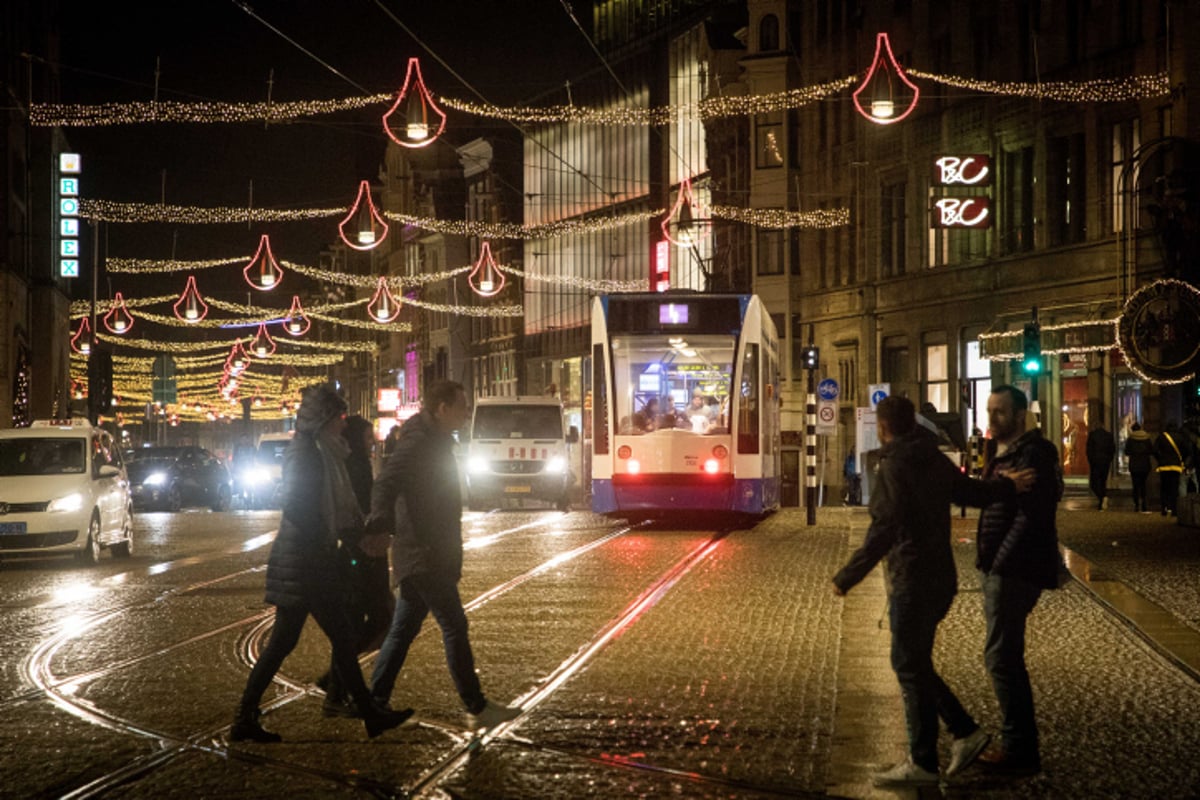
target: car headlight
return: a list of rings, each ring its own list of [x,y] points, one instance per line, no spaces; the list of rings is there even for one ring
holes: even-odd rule
[[[241,480],[246,484],[253,486],[266,483],[270,480],[270,475],[268,469],[261,467],[255,467],[243,471],[241,475]]]
[[[82,493],[77,492],[56,499],[50,502],[47,507],[47,512],[74,512],[79,510],[83,507],[84,501],[84,497]]]
[[[556,456],[551,458],[547,461],[543,471],[550,474],[563,474],[566,470],[566,459],[560,456]]]
[[[147,486],[160,486],[167,482],[168,477],[166,472],[153,472],[144,479],[143,484]]]
[[[484,458],[480,456],[474,456],[469,459],[467,464],[468,472],[475,474],[485,473],[485,472],[489,471],[489,462]]]

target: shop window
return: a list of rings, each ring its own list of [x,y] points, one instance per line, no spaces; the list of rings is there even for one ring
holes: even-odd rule
[[[972,337],[965,342],[964,373],[966,377],[971,407],[963,410],[963,416],[968,419],[972,433],[977,430],[982,434],[988,430],[988,420],[986,406],[992,385],[990,362],[980,356],[980,345],[977,339]]]
[[[1086,456],[1086,442],[1088,430],[1087,410],[1088,406],[1088,381],[1086,376],[1080,377],[1064,377],[1061,381],[1062,394],[1061,421],[1062,436],[1060,450],[1064,475],[1073,476],[1087,476],[1089,472]]]

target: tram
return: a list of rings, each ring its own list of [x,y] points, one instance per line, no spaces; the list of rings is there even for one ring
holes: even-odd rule
[[[613,515],[654,517],[693,512],[760,516],[778,508],[780,497],[780,452],[779,341],[775,326],[757,295],[669,293],[600,295],[593,300],[591,331],[592,392],[590,412],[592,503],[594,512]]]

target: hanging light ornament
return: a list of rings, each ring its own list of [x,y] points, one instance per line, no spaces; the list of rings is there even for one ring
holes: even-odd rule
[[[284,274],[272,254],[268,235],[264,234],[260,239],[260,243],[255,255],[243,271],[246,281],[254,288],[264,291],[273,289],[279,282]]]
[[[496,265],[491,252],[489,242],[484,241],[481,246],[480,256],[468,278],[469,285],[479,296],[488,297],[498,294],[503,288],[506,282],[506,278]]]
[[[300,336],[307,332],[312,323],[304,312],[298,295],[294,295],[292,303],[287,315],[284,319],[284,328],[286,332],[293,336]]]
[[[189,275],[185,287],[179,299],[173,306],[175,316],[186,323],[192,324],[197,323],[207,315],[209,308],[199,293],[194,275]]]
[[[905,118],[915,109],[919,95],[919,88],[909,80],[893,54],[887,33],[878,33],[874,58],[866,76],[853,94],[853,102],[859,113],[868,120],[881,125],[893,124]],[[904,96],[901,85],[911,90],[911,96],[903,110],[899,110]],[[869,110],[864,108],[860,96],[865,92],[870,105]]]
[[[86,316],[81,318],[80,324],[75,335],[71,338],[70,343],[71,348],[76,352],[83,355],[89,355],[91,351],[92,331],[89,319]]]
[[[104,315],[103,320],[106,327],[110,332],[120,335],[126,333],[132,328],[133,318],[127,308],[121,292],[117,292],[114,297],[113,305],[109,312]]]
[[[359,191],[354,204],[346,218],[339,225],[339,234],[344,243],[353,249],[363,251],[370,250],[379,245],[386,237],[389,227],[371,199],[369,181],[363,180],[360,184]],[[351,230],[347,232],[347,226],[352,224]]]
[[[401,304],[390,291],[385,277],[379,277],[377,284],[377,289],[367,306],[368,312],[374,321],[381,323],[387,323],[396,319],[401,309]]]
[[[394,104],[382,118],[384,130],[392,140],[404,147],[415,148],[425,147],[434,141],[443,131],[446,123],[446,114],[434,104],[432,96],[424,84],[417,57],[409,58],[405,81]],[[389,120],[399,109],[403,109],[403,135],[398,137]]]
[[[681,183],[677,201],[661,225],[665,237],[677,246],[686,249],[690,248],[709,234],[710,220],[701,216],[693,194],[690,179],[686,179]]]
[[[251,359],[245,350],[241,341],[239,340],[232,345],[229,355],[225,363],[225,371],[231,376],[238,376],[249,364]]]
[[[251,343],[251,349],[257,358],[265,358],[275,353],[276,348],[276,344],[269,334],[265,322],[260,323],[257,332]]]

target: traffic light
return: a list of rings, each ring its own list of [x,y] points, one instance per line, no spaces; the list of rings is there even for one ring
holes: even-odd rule
[[[1040,325],[1032,322],[1025,324],[1023,332],[1023,347],[1022,372],[1029,376],[1037,376],[1043,373],[1043,363],[1040,339]]]
[[[819,348],[811,345],[804,348],[803,353],[803,368],[810,370],[817,369],[819,365]]]

